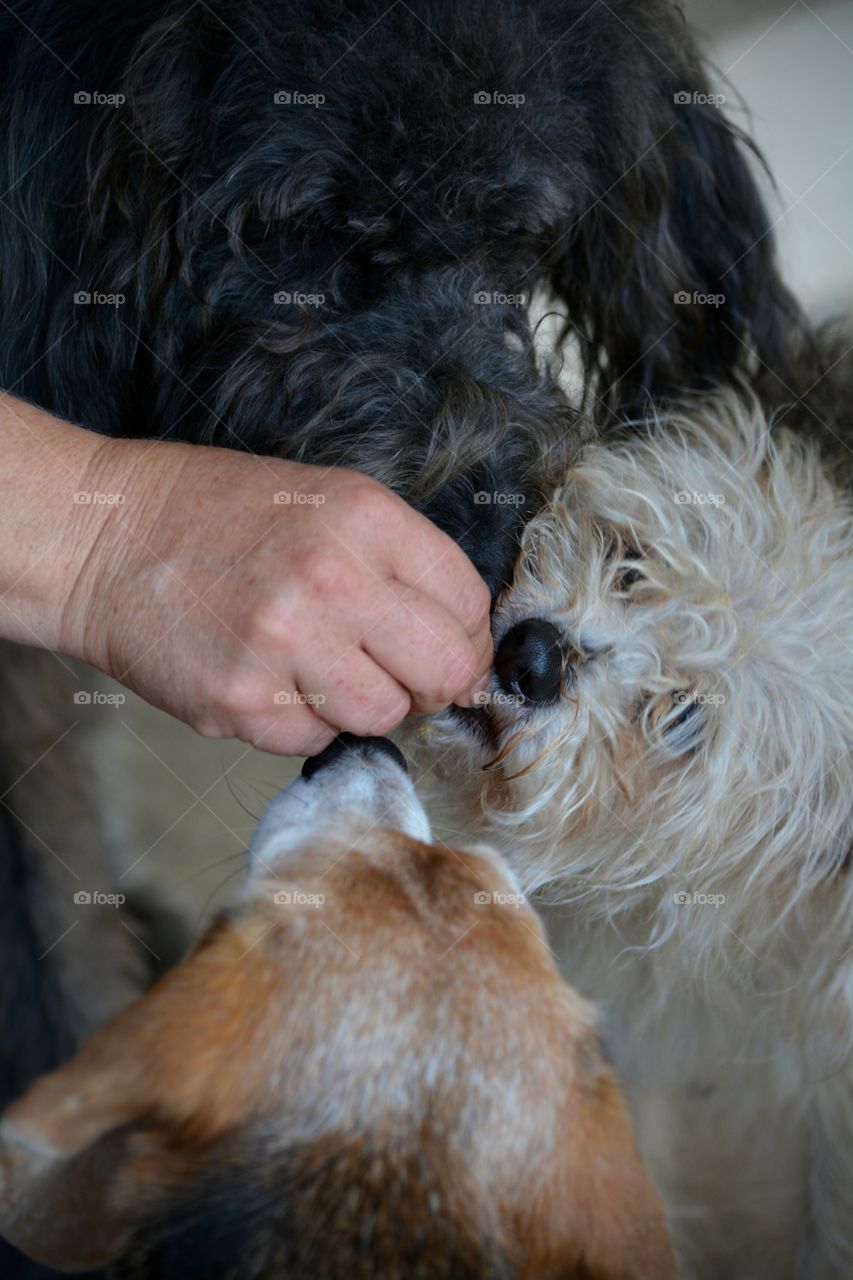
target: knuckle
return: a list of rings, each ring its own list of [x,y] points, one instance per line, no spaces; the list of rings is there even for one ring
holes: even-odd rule
[[[359,737],[368,736],[378,731],[374,728],[376,719],[375,712],[368,708],[355,707],[344,709],[340,715],[341,728]]]
[[[351,708],[346,715],[346,729],[357,736],[385,735],[399,724],[409,711],[409,699],[397,698],[380,705]]]
[[[309,592],[314,595],[326,596],[339,595],[345,588],[351,572],[345,561],[341,551],[335,547],[323,546],[314,548],[304,556],[298,570],[303,581]]]
[[[347,505],[349,514],[360,524],[374,525],[378,522],[385,524],[392,518],[400,500],[381,484],[368,477],[356,473],[356,478],[351,483],[347,492]]]
[[[371,508],[383,501],[388,492],[381,483],[359,471],[349,471],[346,489],[348,504],[358,508],[366,507]]]
[[[219,719],[210,710],[204,710],[194,714],[188,718],[188,724],[196,733],[205,738],[214,739],[226,736]]]
[[[491,595],[488,587],[482,579],[478,579],[475,585],[467,591],[464,597],[464,607],[466,611],[466,617],[470,624],[479,624],[487,620],[490,612],[491,604]]]
[[[225,673],[216,690],[216,696],[219,707],[233,722],[238,724],[247,719],[258,709],[261,693],[259,682],[255,674],[240,667],[235,667]]]
[[[277,653],[281,653],[282,649],[292,647],[294,638],[292,634],[293,628],[287,599],[276,595],[272,595],[257,602],[244,621],[241,638],[251,647],[265,648],[274,644]]]
[[[465,690],[473,684],[477,676],[476,667],[477,659],[472,646],[457,645],[450,648],[444,656],[440,679],[435,690],[429,692],[442,702],[449,702],[452,698]]]
[[[335,737],[335,731],[312,713],[308,713],[305,709],[291,706],[286,716],[259,717],[253,722],[244,740],[254,747],[273,754],[291,756],[310,756],[318,753]]]
[[[377,710],[373,718],[371,732],[380,736],[384,735],[396,728],[405,717],[411,707],[408,698],[397,702],[385,709]]]
[[[318,722],[316,730],[304,737],[299,747],[300,751],[309,756],[316,755],[326,747],[336,736],[333,730]]]

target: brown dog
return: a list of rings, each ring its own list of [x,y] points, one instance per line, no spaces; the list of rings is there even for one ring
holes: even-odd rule
[[[639,1160],[621,1090],[599,1054],[592,1010],[560,979],[537,921],[498,856],[484,848],[462,853],[431,844],[429,826],[396,749],[381,739],[337,741],[271,804],[256,833],[247,883],[240,903],[214,926],[186,962],[97,1034],[67,1066],[41,1079],[7,1111],[0,1127],[0,1229],[21,1250],[64,1271],[113,1263],[113,1276],[176,1279],[442,1280],[581,1277],[591,1280],[670,1280],[675,1268],[659,1202]]]

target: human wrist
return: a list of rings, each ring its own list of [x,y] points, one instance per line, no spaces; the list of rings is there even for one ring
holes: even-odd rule
[[[78,551],[74,572],[63,594],[58,647],[119,678],[126,664],[128,632],[143,630],[147,596],[145,581],[152,565],[158,566],[156,549],[152,549],[161,512],[168,504],[177,477],[196,452],[195,446],[164,441],[105,439],[89,459],[81,480],[82,513],[78,518],[77,541]]]
[[[181,470],[179,455],[194,456],[194,447],[157,441],[115,440],[59,419],[36,406],[0,391],[0,427],[4,440],[3,502],[0,506],[0,637],[26,644],[61,651],[110,671],[109,638],[119,612],[114,589],[120,581],[128,547],[149,529],[174,475]]]
[[[101,436],[61,420],[28,403],[0,391],[0,422],[4,443],[3,481],[4,499],[0,513],[0,635],[27,644],[48,648],[59,648],[63,596],[87,550],[87,532],[91,523],[79,498],[85,476],[105,441]]]

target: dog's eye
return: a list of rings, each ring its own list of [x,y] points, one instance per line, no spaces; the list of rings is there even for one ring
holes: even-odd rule
[[[670,733],[683,727],[695,715],[699,708],[698,704],[687,691],[681,691],[674,696],[672,710],[664,723],[664,732]]]
[[[682,755],[694,752],[701,743],[706,719],[701,713],[701,707],[694,695],[686,691],[680,691],[674,695],[670,709],[665,715],[662,724],[664,739],[668,747]]]
[[[631,542],[626,534],[620,530],[609,530],[604,533],[603,545],[605,560],[614,565],[612,588],[618,594],[627,593],[633,585],[643,579],[644,575],[641,569],[633,565],[626,567],[624,562],[640,561],[643,553]]]
[[[618,571],[614,584],[615,590],[620,593],[626,592],[636,583],[642,580],[644,575],[639,567],[631,567]],[[618,552],[618,559],[622,561],[637,561],[641,559],[641,552],[635,547],[631,545],[623,545]]]
[[[638,709],[650,745],[664,748],[667,753],[682,756],[692,753],[699,747],[703,739],[706,722],[700,701],[694,693],[687,690],[680,690],[671,695],[655,698],[642,709]]]
[[[632,568],[625,571],[618,576],[614,584],[617,592],[622,593],[628,591],[630,587],[643,578],[643,573],[638,569]]]

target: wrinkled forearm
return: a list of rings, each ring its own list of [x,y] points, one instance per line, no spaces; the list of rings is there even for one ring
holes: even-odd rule
[[[106,442],[102,437],[58,419],[36,407],[0,391],[0,430],[3,439],[2,498],[0,505],[0,636],[40,647],[60,648],[63,605],[95,538],[105,509],[86,487],[95,473],[97,456]]]

